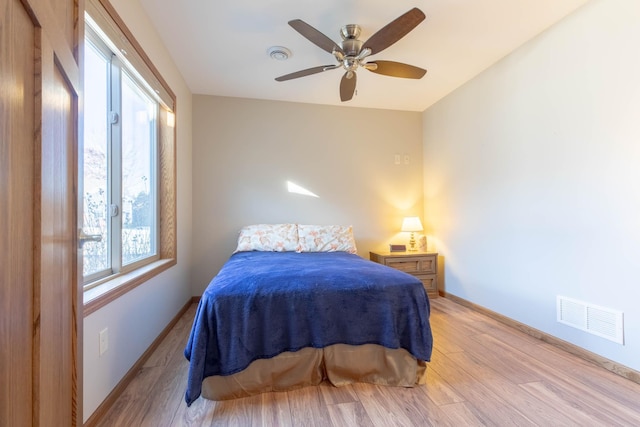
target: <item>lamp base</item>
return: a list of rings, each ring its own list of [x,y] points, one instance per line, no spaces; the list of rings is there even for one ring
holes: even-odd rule
[[[409,242],[409,251],[417,251],[418,249],[416,246],[416,242],[414,234],[414,232],[411,232],[411,234]]]

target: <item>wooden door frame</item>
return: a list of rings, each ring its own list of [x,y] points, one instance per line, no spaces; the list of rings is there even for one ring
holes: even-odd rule
[[[23,24],[29,21],[34,40],[33,47],[20,45],[20,32],[5,45],[10,47],[0,53],[3,63],[9,65],[21,55],[32,55],[21,60],[29,62],[33,60],[33,76],[22,76],[33,81],[33,87],[13,90],[8,96],[29,98],[33,105],[31,138],[19,128],[25,124],[12,116],[21,103],[10,104],[11,112],[0,117],[2,127],[8,130],[8,137],[3,143],[10,153],[22,144],[29,147],[27,152],[23,150],[15,157],[17,163],[11,165],[11,182],[2,191],[13,200],[26,198],[30,202],[10,207],[9,215],[12,222],[2,230],[10,230],[14,223],[32,229],[22,234],[12,233],[6,242],[9,252],[2,260],[11,263],[23,263],[25,267],[19,273],[7,276],[10,280],[2,284],[2,290],[7,299],[3,304],[11,309],[5,320],[10,327],[1,329],[3,343],[20,343],[22,359],[9,353],[10,366],[2,372],[12,380],[6,384],[0,414],[4,421],[36,426],[47,425],[82,425],[82,290],[79,254],[77,247],[77,151],[82,129],[82,68],[84,29],[84,0],[6,0],[8,8],[21,15]],[[52,360],[62,359],[65,366],[61,373],[51,372]],[[65,148],[65,152],[52,158],[52,142]],[[65,263],[59,265],[56,247],[63,251]],[[16,74],[1,77],[8,88]],[[52,329],[60,332],[59,336],[50,335]],[[15,179],[30,177],[17,184]],[[60,322],[54,326],[49,322],[53,319]],[[55,292],[48,286],[52,283],[56,285]],[[58,222],[48,221],[53,215]],[[15,244],[26,239],[27,244]],[[56,276],[48,275],[52,270]]]

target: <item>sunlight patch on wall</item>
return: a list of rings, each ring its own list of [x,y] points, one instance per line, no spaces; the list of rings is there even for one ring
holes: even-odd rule
[[[287,186],[288,192],[307,196],[319,198],[319,196],[312,192],[290,181],[287,181]]]

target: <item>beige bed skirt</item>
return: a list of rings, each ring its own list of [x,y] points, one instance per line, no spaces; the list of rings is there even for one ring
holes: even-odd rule
[[[426,362],[417,359],[404,349],[390,349],[374,344],[355,346],[343,344],[337,344],[322,349],[305,348],[295,352],[285,352],[272,358],[256,360],[243,371],[227,376],[213,376],[205,378],[202,385],[202,397],[212,400],[226,400],[249,396],[265,392],[290,390],[319,384],[325,379],[335,386],[341,386],[357,382],[368,383],[390,386],[412,387],[426,382]]]

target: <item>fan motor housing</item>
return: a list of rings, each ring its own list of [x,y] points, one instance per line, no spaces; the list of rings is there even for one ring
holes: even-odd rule
[[[346,56],[357,56],[362,48],[363,43],[361,40],[353,39],[346,39],[341,42],[341,47],[343,51]]]

